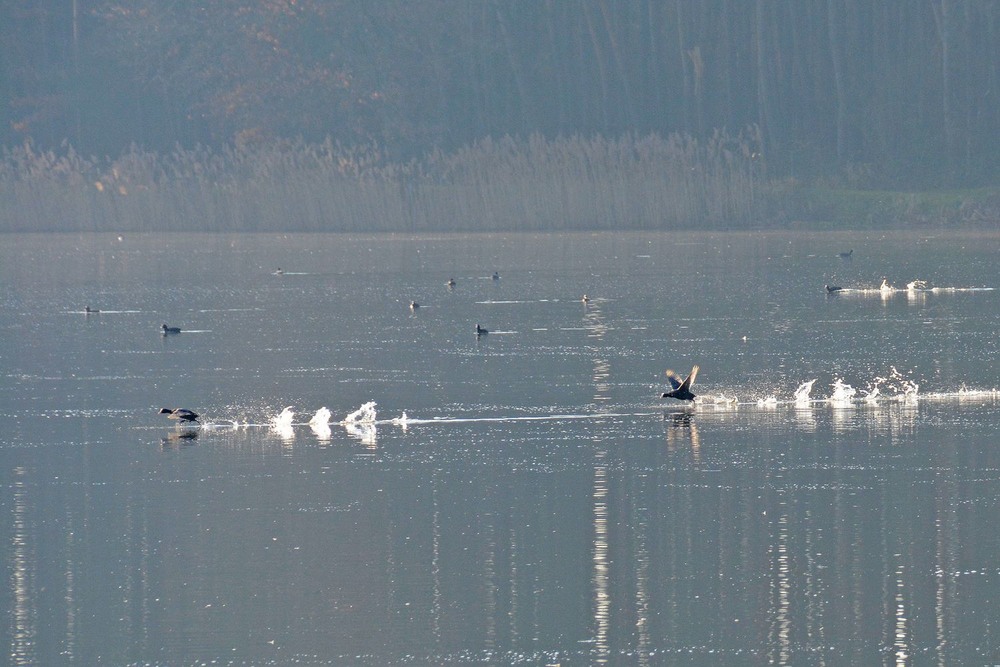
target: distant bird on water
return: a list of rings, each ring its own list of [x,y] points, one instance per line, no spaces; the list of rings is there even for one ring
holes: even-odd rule
[[[851,258],[853,253],[853,249],[850,250],[845,252],[840,252],[838,256],[843,259],[849,259]]]
[[[99,313],[102,312],[98,309],[92,309],[88,304],[85,308],[85,313],[88,314],[92,314]]]
[[[826,284],[825,289],[827,293],[833,293],[843,291],[844,288],[840,286]]]
[[[489,330],[482,328],[477,322],[475,330],[477,337],[480,336],[489,334]]]
[[[680,400],[693,401],[696,395],[689,391],[694,382],[700,367],[695,365],[688,376],[683,380],[671,370],[666,371],[667,377],[673,389],[662,394],[660,398],[674,398]]]
[[[585,304],[586,304],[590,302],[590,297],[589,299],[588,295],[584,294],[580,301]]]
[[[163,336],[173,334],[179,334],[182,330],[178,327],[171,327],[164,323],[161,327]]]
[[[453,278],[449,278],[449,279],[446,284],[449,288],[454,288],[456,284],[456,282]]]
[[[498,272],[495,271],[492,276],[492,280],[496,281],[500,280],[500,276],[499,276]]]
[[[420,304],[414,301],[411,301],[409,305],[410,310],[415,310],[419,308],[420,308]]]
[[[172,409],[166,408],[161,408],[157,414],[167,414],[169,419],[177,420],[181,422],[197,422],[199,418],[199,415],[190,410],[181,408]]]

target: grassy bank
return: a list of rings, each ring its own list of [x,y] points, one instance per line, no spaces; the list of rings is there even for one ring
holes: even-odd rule
[[[769,200],[778,220],[793,226],[820,229],[860,229],[941,226],[995,226],[1000,224],[1000,187],[959,190],[913,192],[830,188],[810,186],[771,186]]]

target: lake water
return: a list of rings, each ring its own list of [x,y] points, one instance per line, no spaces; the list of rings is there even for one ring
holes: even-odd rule
[[[618,234],[379,237],[326,235],[0,236],[0,534],[4,568],[0,604],[7,611],[0,634],[10,664],[157,665],[610,664],[614,665],[879,664],[985,665],[1000,662],[1000,382],[997,372],[1000,308],[1000,234],[931,231],[890,233]],[[660,399],[668,366],[684,374],[699,363],[695,405]],[[156,412],[162,406],[190,408],[202,414],[202,426],[182,429]],[[825,283],[853,289],[828,296]],[[879,292],[883,276],[900,290]],[[165,338],[161,323],[184,329]],[[905,290],[918,278],[928,289]]]

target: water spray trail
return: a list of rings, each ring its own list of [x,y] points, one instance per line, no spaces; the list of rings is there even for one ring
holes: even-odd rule
[[[794,400],[796,404],[808,404],[810,400],[810,394],[813,386],[816,380],[814,379],[800,385],[796,390],[794,394]]]

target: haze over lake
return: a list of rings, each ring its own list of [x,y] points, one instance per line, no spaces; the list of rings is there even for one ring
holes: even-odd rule
[[[367,236],[327,234],[5,235],[0,246],[0,525],[5,571],[0,602],[8,613],[0,634],[11,664],[670,664],[988,664],[1000,661],[995,602],[1000,596],[1000,536],[994,524],[1000,496],[1000,385],[996,365],[1000,324],[1000,233],[927,230],[883,233],[678,233]],[[700,364],[694,405],[660,398],[669,367],[683,374]],[[156,413],[162,406],[199,412],[200,425],[184,428]],[[163,323],[182,330],[164,337]]]

